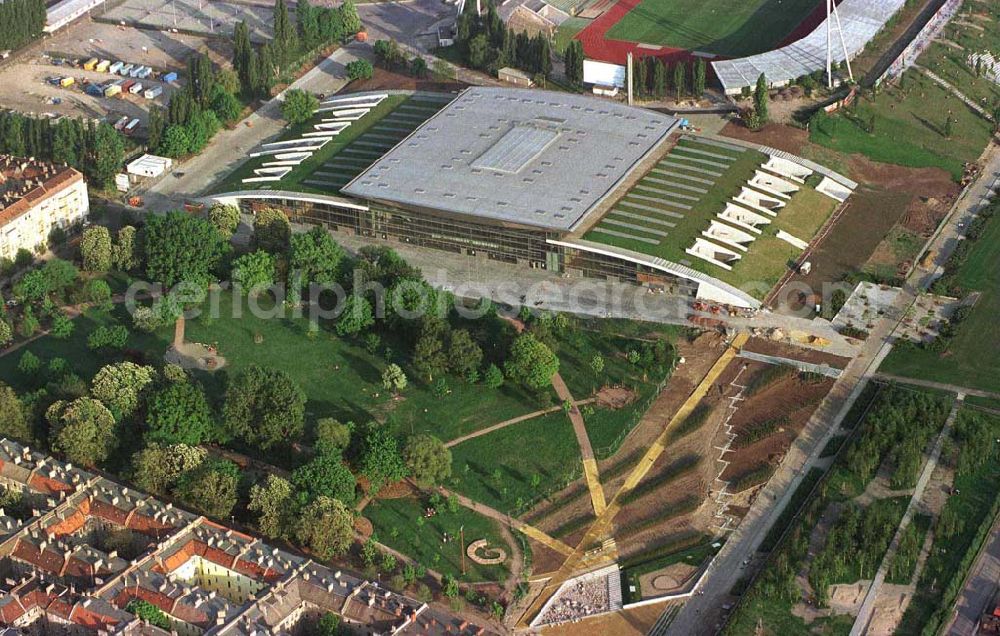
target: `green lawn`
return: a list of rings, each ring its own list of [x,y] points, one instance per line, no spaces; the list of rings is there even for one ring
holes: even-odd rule
[[[242,179],[254,176],[253,170],[273,158],[263,157],[249,159],[213,188],[214,192],[219,193],[247,189],[292,189],[310,192],[330,192],[302,183],[342,150],[370,130],[378,126],[381,121],[405,103],[413,104],[414,100],[404,95],[390,95],[364,116],[350,125],[314,154],[297,166],[278,182],[242,183]],[[320,113],[305,123],[288,127],[278,140],[298,139],[304,133],[313,131],[313,125],[323,119],[331,116],[327,113]],[[399,133],[399,139],[406,133]]]
[[[436,516],[424,518],[424,510],[430,503],[415,497],[398,498],[374,500],[365,509],[362,515],[372,522],[379,541],[409,556],[425,567],[469,581],[502,581],[508,576],[511,550],[500,534],[496,522],[461,506],[455,513],[450,512],[445,504],[438,506]],[[463,526],[466,545],[480,539],[488,539],[490,547],[501,547],[508,555],[508,560],[499,565],[479,565],[466,557],[466,576],[461,575],[462,554],[460,547],[460,530]],[[442,541],[446,533],[451,540],[446,543]]]
[[[728,0],[644,0],[639,6],[633,9],[608,31],[607,38],[668,46],[705,52],[730,57],[741,57],[771,50],[815,9],[818,4],[813,0],[745,0],[735,3]]]
[[[948,171],[956,181],[961,178],[964,162],[975,162],[991,137],[992,126],[953,95],[917,70],[911,69],[905,73],[898,86],[892,85],[882,89],[874,98],[860,98],[854,107],[833,116],[814,118],[810,128],[810,141],[844,153],[859,153],[875,161],[916,168],[937,167]],[[947,136],[947,118],[951,116],[951,137]]]
[[[1000,216],[995,216],[989,221],[981,238],[977,240],[958,276],[958,283],[965,289],[983,292],[969,316],[961,324],[945,355],[914,347],[896,347],[880,367],[890,373],[921,379],[937,381],[1000,392],[1000,323],[996,318],[1000,311]]]
[[[569,418],[563,413],[558,412],[513,425],[487,435],[475,438],[451,448],[453,459],[453,474],[451,482],[457,491],[477,501],[506,512],[517,513],[525,509],[529,502],[560,488],[579,476],[582,470],[579,447]],[[539,484],[536,488],[531,484],[533,475],[538,475]]]

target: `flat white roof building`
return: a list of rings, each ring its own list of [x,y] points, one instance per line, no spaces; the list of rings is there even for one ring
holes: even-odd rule
[[[158,177],[171,169],[172,165],[172,159],[149,154],[145,154],[130,163],[126,166],[126,171],[130,174],[143,177]]]

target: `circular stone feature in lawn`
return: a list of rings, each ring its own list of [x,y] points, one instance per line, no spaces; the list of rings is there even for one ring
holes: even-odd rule
[[[466,551],[469,558],[481,565],[498,565],[504,562],[507,557],[506,551],[499,547],[489,548],[487,539],[480,539],[469,544]]]

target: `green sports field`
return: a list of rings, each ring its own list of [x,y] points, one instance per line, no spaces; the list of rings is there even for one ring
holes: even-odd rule
[[[774,49],[779,42],[792,32],[819,4],[818,0],[643,0],[607,32],[606,38],[660,45],[732,57],[751,55]]]

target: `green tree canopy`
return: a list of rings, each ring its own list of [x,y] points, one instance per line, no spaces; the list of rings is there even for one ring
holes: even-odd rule
[[[305,394],[286,372],[251,365],[233,380],[227,390],[224,411],[224,419],[228,429],[246,443],[266,450],[280,443],[292,443],[301,437],[304,423]]]
[[[99,370],[92,380],[91,392],[94,397],[104,403],[112,412],[124,417],[132,415],[138,406],[142,392],[151,384],[156,377],[156,372],[154,368],[149,366],[141,366],[131,362],[121,362],[108,365]]]
[[[289,220],[283,211],[273,208],[264,208],[256,213],[253,222],[253,245],[258,249],[273,253],[284,253],[288,250],[291,233]]]
[[[316,424],[316,443],[317,449],[321,452],[337,451],[342,452],[347,449],[350,444],[353,427],[352,423],[343,424],[332,418],[320,418]]]
[[[285,93],[285,98],[281,108],[283,116],[289,124],[294,125],[302,123],[309,120],[314,114],[319,106],[319,101],[313,94],[300,89],[291,89]]]
[[[403,452],[405,463],[410,473],[421,487],[428,488],[443,482],[451,475],[452,465],[452,456],[450,451],[439,438],[422,433],[409,438]]]
[[[338,317],[335,328],[336,333],[341,336],[355,335],[374,324],[374,313],[370,302],[359,294],[351,294],[344,302],[342,311]]]
[[[208,284],[224,250],[224,243],[215,227],[205,219],[176,211],[161,215],[148,215],[145,228],[145,255],[147,275],[150,279],[171,287],[181,281],[189,281],[203,286]]]
[[[320,559],[330,559],[346,553],[353,541],[353,514],[341,501],[325,497],[319,497],[303,509],[298,518],[295,531],[296,538]]]
[[[306,285],[311,283],[326,284],[332,284],[339,279],[342,265],[345,259],[345,252],[341,246],[335,242],[328,231],[321,227],[314,227],[307,232],[292,235],[290,241],[289,266],[292,271],[300,272],[302,283]]]
[[[291,481],[297,490],[305,494],[308,501],[320,496],[337,499],[349,505],[354,503],[355,495],[356,479],[343,461],[340,453],[327,449],[318,454],[311,460],[293,472]]]
[[[137,485],[144,490],[160,494],[165,493],[178,479],[183,474],[196,468],[204,462],[207,457],[207,449],[180,444],[164,446],[151,442],[142,450],[132,457],[132,476]]]
[[[33,442],[33,437],[23,404],[13,389],[5,383],[0,382],[0,431],[0,436],[6,437],[29,443]]]
[[[240,219],[240,211],[238,207],[234,205],[227,205],[218,203],[211,206],[208,217],[209,221],[219,232],[222,237],[228,241],[236,231],[239,225]]]
[[[229,460],[207,459],[196,468],[181,475],[174,489],[175,494],[188,505],[205,515],[219,519],[227,519],[238,501],[238,487],[240,476],[240,468]]]
[[[359,466],[361,473],[370,481],[372,494],[378,492],[384,485],[398,481],[407,476],[407,469],[400,452],[397,439],[384,427],[376,423],[370,423],[366,428],[361,444]]]
[[[211,409],[201,386],[193,382],[172,382],[155,392],[148,401],[145,438],[149,442],[156,442],[167,445],[174,444],[198,445],[213,439],[216,432]]]
[[[106,460],[117,444],[114,417],[105,405],[93,398],[82,397],[68,403],[60,401],[51,405],[46,413],[46,417],[50,425],[50,446],[56,451],[65,455],[68,460],[78,465],[92,467]]]
[[[276,256],[260,249],[255,251],[245,254],[236,259],[233,263],[232,276],[233,282],[241,286],[243,292],[253,295],[264,291],[274,284],[276,276]]]
[[[247,507],[250,511],[258,513],[257,523],[262,533],[271,538],[279,538],[285,535],[287,526],[291,517],[291,497],[293,490],[292,485],[288,480],[273,474],[268,474],[266,479],[253,485],[250,490],[250,499]]]
[[[542,389],[549,385],[554,374],[558,372],[559,366],[559,360],[549,347],[535,338],[532,333],[521,333],[512,345],[509,358],[506,363],[506,376],[519,379],[524,385],[537,390]]]

